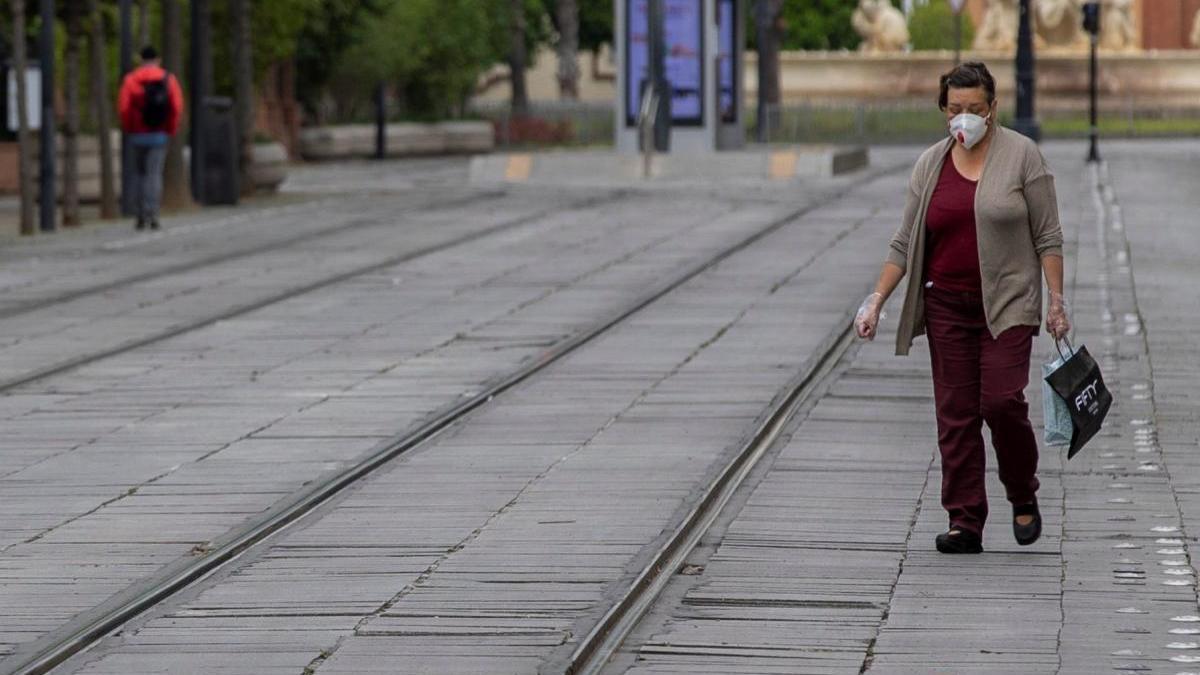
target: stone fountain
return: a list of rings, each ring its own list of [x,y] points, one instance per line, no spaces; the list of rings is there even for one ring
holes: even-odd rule
[[[953,65],[952,51],[909,51],[903,16],[885,0],[860,0],[851,22],[864,40],[859,52],[785,52],[782,56],[782,81],[785,103],[839,103],[908,101],[933,105],[939,76]],[[1200,51],[1193,49],[1143,49],[1140,28],[1146,12],[1154,11],[1159,0],[1103,0],[1100,44],[1102,104],[1118,102],[1128,109],[1200,108]],[[1083,0],[1033,0],[1039,109],[1080,109],[1087,105],[1088,39],[1081,26]],[[1005,105],[1013,100],[1015,80],[1013,65],[1019,0],[973,0],[982,6],[973,47],[962,58],[983,60],[992,70]],[[1190,37],[1191,44],[1200,48],[1200,11],[1196,11]],[[754,100],[753,56],[749,54],[747,100]]]

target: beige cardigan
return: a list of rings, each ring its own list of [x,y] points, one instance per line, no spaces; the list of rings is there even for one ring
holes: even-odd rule
[[[1049,255],[1062,256],[1062,238],[1054,180],[1037,145],[1021,134],[997,125],[976,190],[975,211],[984,308],[989,331],[993,337],[1016,325],[1040,325],[1042,307],[1041,258]],[[927,209],[943,165],[955,140],[948,138],[927,149],[918,159],[911,176],[902,223],[892,240],[887,259],[908,273],[907,290],[898,328],[896,354],[906,355],[915,337],[925,333],[923,282]]]

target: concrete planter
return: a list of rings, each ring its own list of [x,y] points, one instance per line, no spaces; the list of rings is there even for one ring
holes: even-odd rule
[[[250,178],[257,192],[274,193],[287,176],[288,160],[287,150],[281,143],[275,142],[255,143],[252,150],[252,165],[249,170]]]
[[[465,121],[430,124],[390,124],[386,129],[387,155],[393,157],[488,153],[494,148],[494,136],[491,123]],[[345,126],[303,128],[300,135],[300,152],[304,159],[314,161],[373,157],[375,153],[375,127],[371,125],[349,125]]]
[[[78,148],[78,188],[80,202],[87,203],[99,202],[101,175],[98,137],[81,135],[77,138]],[[119,196],[121,183],[120,134],[114,130],[111,135],[113,154],[113,166],[114,188]],[[57,139],[57,154],[55,167],[57,172],[56,190],[60,202],[63,194],[64,142],[61,134]],[[40,173],[39,168],[40,146],[35,144],[34,158],[35,174]]]
[[[249,173],[257,192],[274,193],[287,176],[288,160],[286,148],[278,142],[255,143],[253,147],[253,164]],[[98,203],[100,196],[100,169],[99,144],[95,136],[79,136],[79,200],[84,203]],[[114,156],[114,185],[119,197],[121,187],[120,134],[114,131],[112,137]],[[59,138],[59,152],[56,167],[58,174],[57,188],[60,201],[62,194],[62,173],[63,165],[62,142]],[[184,157],[186,164],[189,153],[185,146]]]

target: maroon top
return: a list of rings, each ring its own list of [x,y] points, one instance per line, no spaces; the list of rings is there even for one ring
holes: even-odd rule
[[[925,280],[940,288],[956,291],[981,293],[981,276],[974,208],[976,183],[963,177],[955,167],[951,157],[947,155],[928,207],[926,217],[927,239]]]

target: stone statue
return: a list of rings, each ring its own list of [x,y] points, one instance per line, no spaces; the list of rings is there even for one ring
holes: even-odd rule
[[[1099,42],[1101,48],[1110,50],[1127,51],[1137,48],[1137,35],[1133,13],[1134,0],[1103,0],[1102,9],[1101,31]]]
[[[988,0],[986,11],[975,37],[973,45],[974,49],[984,50],[1011,51],[1015,49],[1018,24],[1019,0]]]
[[[1082,0],[1037,0],[1033,9],[1037,36],[1041,45],[1052,48],[1075,50],[1087,48],[1087,37],[1082,28]]]
[[[862,38],[860,50],[868,53],[891,52],[903,51],[910,39],[904,15],[887,0],[859,0],[859,4],[852,16],[852,26]]]
[[[1193,22],[1190,40],[1192,45],[1200,49],[1200,10],[1198,10]]]

